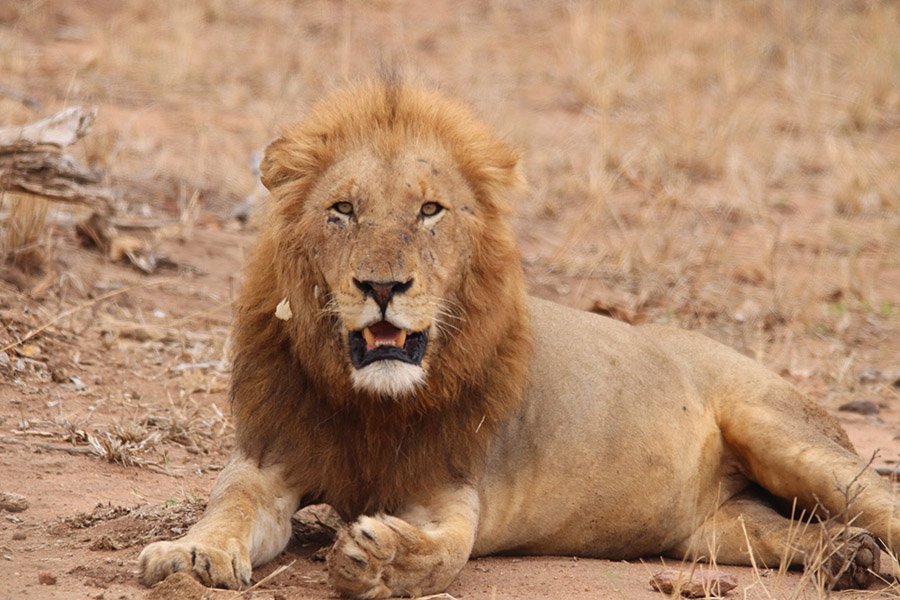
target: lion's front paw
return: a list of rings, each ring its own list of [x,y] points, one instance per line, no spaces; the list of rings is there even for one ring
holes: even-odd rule
[[[239,589],[244,585],[250,585],[251,565],[248,552],[235,541],[226,544],[223,549],[210,544],[194,542],[186,539],[172,542],[166,541],[152,543],[145,548],[138,557],[140,582],[148,587],[179,571],[186,571],[191,573],[206,586],[230,589]]]
[[[362,516],[354,523],[340,532],[327,558],[330,583],[339,593],[356,598],[371,599],[388,597],[392,595],[390,584],[393,573],[391,565],[397,551],[397,534],[380,519]]]

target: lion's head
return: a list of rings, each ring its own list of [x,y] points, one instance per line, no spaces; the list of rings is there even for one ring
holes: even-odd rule
[[[503,214],[507,190],[519,181],[517,152],[496,137],[458,105],[432,92],[394,82],[379,81],[341,90],[318,103],[304,122],[290,129],[268,147],[262,167],[262,180],[272,194],[271,228],[277,241],[274,259],[278,277],[274,282],[300,316],[293,329],[300,351],[312,351],[316,363],[328,359],[337,378],[343,372],[355,391],[395,397],[423,391],[429,381],[446,381],[444,369],[459,370],[462,362],[482,361],[504,341],[496,338],[522,292],[518,256]]]

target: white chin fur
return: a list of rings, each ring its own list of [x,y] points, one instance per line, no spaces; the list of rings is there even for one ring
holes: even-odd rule
[[[414,391],[417,386],[425,381],[425,370],[420,366],[394,360],[382,360],[370,364],[360,369],[353,369],[351,376],[352,382],[355,389],[390,396],[397,396]]]

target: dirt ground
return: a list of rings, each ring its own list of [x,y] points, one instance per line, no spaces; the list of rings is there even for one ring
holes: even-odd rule
[[[0,493],[24,495],[26,505],[0,507],[0,599],[234,598],[236,593],[206,590],[180,579],[148,592],[136,582],[135,558],[146,542],[178,536],[196,519],[234,440],[227,399],[229,320],[244,258],[255,237],[254,225],[232,217],[243,198],[260,194],[251,168],[254,153],[326,88],[345,79],[373,74],[387,62],[464,98],[524,151],[528,184],[512,214],[532,294],[633,322],[673,323],[701,331],[767,364],[839,418],[862,456],[883,470],[896,469],[900,455],[900,60],[900,8],[892,2],[675,2],[596,3],[275,1],[121,2],[0,2],[0,127],[31,121],[73,104],[99,107],[96,128],[70,152],[78,160],[101,169],[116,192],[115,215],[119,233],[139,238],[146,253],[167,259],[149,275],[84,243],[75,227],[90,211],[55,202],[35,243],[44,258],[29,271],[16,261],[17,249],[9,247],[12,205],[35,198],[0,191],[0,473]],[[457,598],[657,598],[647,582],[663,561],[614,562],[566,557],[498,557],[470,561],[448,592]],[[333,598],[315,553],[324,543],[315,516],[305,516],[288,551],[253,576],[258,585],[246,598]],[[735,598],[817,598],[823,595],[802,573],[722,567],[739,578]],[[863,597],[895,596],[898,588],[885,585]],[[883,555],[885,578],[897,566]]]

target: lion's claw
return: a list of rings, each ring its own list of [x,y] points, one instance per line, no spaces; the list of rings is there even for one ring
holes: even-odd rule
[[[327,557],[330,584],[339,592],[352,597],[369,599],[390,597],[392,593],[390,586],[393,571],[391,564],[396,554],[397,544],[396,533],[380,519],[365,516],[341,531]]]
[[[206,586],[229,589],[237,589],[249,585],[252,571],[248,553],[236,543],[227,544],[224,550],[213,545],[180,540],[172,542],[164,541],[148,545],[138,557],[141,583],[149,587],[176,572],[189,572]]]

